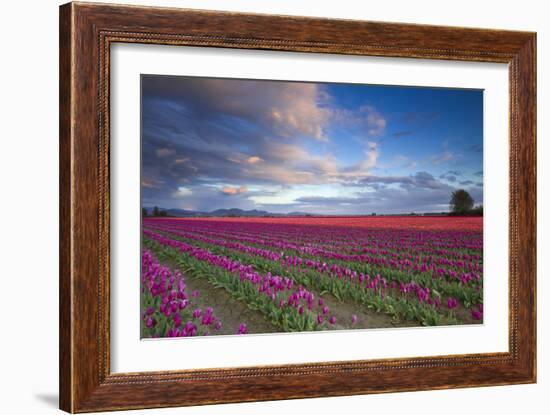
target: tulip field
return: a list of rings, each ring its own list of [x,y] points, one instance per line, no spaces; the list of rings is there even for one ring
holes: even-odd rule
[[[360,217],[266,217],[142,218],[141,326],[142,338],[161,337],[178,337],[329,330],[342,330],[468,324],[483,323],[483,237],[481,217],[364,216]]]

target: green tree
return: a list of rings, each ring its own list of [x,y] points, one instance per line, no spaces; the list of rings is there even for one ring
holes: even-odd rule
[[[159,216],[159,210],[157,206],[156,205],[153,209],[153,210],[152,216],[156,216],[155,217]]]
[[[472,209],[474,205],[474,201],[470,194],[466,190],[460,189],[452,192],[450,201],[449,203],[451,212],[455,214],[463,214],[467,213]]]

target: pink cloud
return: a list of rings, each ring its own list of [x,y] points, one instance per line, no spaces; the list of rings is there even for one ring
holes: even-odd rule
[[[247,187],[243,185],[244,186],[236,187],[226,186],[221,189],[223,190],[221,190],[223,194],[231,196],[240,194],[244,193],[248,191]]]
[[[257,163],[261,161],[263,161],[263,159],[257,156],[252,156],[247,159],[247,161],[248,163],[253,164]]]

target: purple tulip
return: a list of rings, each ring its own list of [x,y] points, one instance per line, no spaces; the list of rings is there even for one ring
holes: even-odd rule
[[[201,324],[206,326],[211,325],[214,321],[213,312],[213,308],[211,307],[207,307],[202,319]]]
[[[473,319],[477,320],[481,320],[483,315],[484,314],[477,310],[472,310],[471,314]]]
[[[450,296],[447,300],[447,306],[450,311],[458,306],[458,302],[455,298],[451,297]]]
[[[152,317],[148,317],[146,320],[146,327],[149,328],[153,327],[156,323],[155,321]]]
[[[179,330],[177,329],[169,329],[166,334],[167,337],[179,337],[181,334]]]
[[[332,325],[336,324],[336,318],[334,315],[329,318],[329,323]]]
[[[317,314],[317,322],[318,324],[322,324],[324,321],[324,320],[323,316],[319,314],[318,316]]]
[[[328,314],[329,310],[330,309],[326,306],[325,305],[322,309],[322,313],[325,315]]]
[[[357,315],[353,314],[351,317],[351,321],[352,325],[355,325],[357,323],[358,319]]]
[[[194,310],[193,314],[192,314],[194,318],[200,318],[202,314],[202,310],[199,308],[198,308]]]
[[[188,321],[185,325],[184,330],[183,328],[182,335],[185,337],[191,337],[196,336],[197,332],[197,328],[195,324],[194,324],[190,321]]]
[[[246,334],[247,332],[247,325],[245,323],[241,323],[238,329],[237,334]]]
[[[212,324],[214,320],[211,314],[205,314],[202,319],[201,324],[207,326]]]

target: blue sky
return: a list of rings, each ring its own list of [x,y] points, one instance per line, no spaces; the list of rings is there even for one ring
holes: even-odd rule
[[[208,211],[223,208],[259,209],[277,213],[306,212],[317,214],[349,214],[431,212],[447,211],[451,192],[460,188],[466,189],[478,204],[483,204],[483,92],[479,90],[245,80],[143,75],[142,81],[142,205]]]

